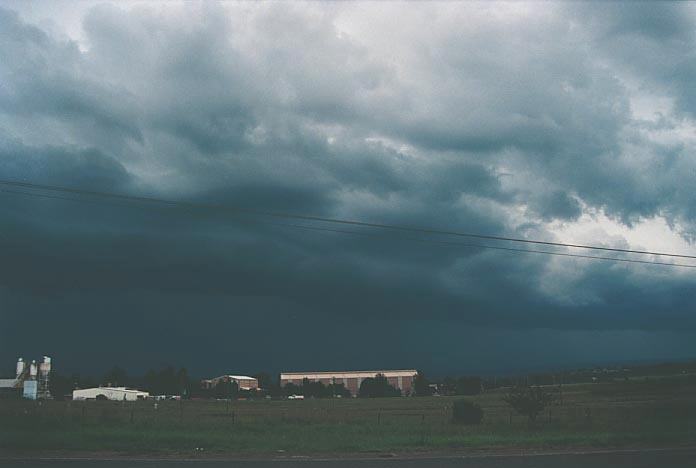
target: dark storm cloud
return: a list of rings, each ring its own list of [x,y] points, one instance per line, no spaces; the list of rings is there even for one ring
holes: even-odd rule
[[[132,121],[133,114],[129,111],[136,103],[123,88],[99,84],[84,73],[82,60],[75,44],[55,42],[39,29],[22,23],[15,12],[4,9],[0,9],[0,52],[2,84],[0,88],[0,105],[3,114],[9,117],[34,121],[39,124],[42,119],[51,118],[63,125],[75,124],[71,130],[90,131],[96,126],[101,129],[107,128],[110,133],[140,140],[142,135]]]
[[[330,11],[304,5],[263,5],[247,10],[210,4],[185,6],[162,15],[146,7],[94,6],[83,17],[83,46],[29,24],[11,10],[0,9],[0,178],[257,209],[553,240],[552,223],[573,224],[589,211],[601,211],[629,226],[656,214],[681,227],[688,238],[695,221],[693,144],[651,140],[651,126],[631,117],[631,90],[599,56],[617,57],[622,48],[603,47],[607,37],[632,37],[641,30],[646,40],[669,51],[671,42],[692,40],[680,17],[666,10],[659,21],[608,10],[606,17],[564,8],[507,20],[479,18],[477,28],[460,28],[463,11],[438,16],[431,36],[395,44],[386,59],[370,41],[339,30]],[[480,327],[491,329],[622,330],[629,329],[694,330],[692,276],[676,270],[571,260],[422,242],[425,236],[350,228],[359,234],[304,230],[286,225],[309,223],[244,216],[223,210],[197,210],[124,202],[69,201],[4,194],[0,200],[4,252],[0,280],[0,306],[18,323],[17,315],[66,316],[80,335],[90,329],[88,318],[122,312],[124,319],[141,316],[148,334],[163,326],[184,335],[186,311],[204,320],[217,315],[225,325],[256,334],[275,319],[292,333],[309,324],[323,330],[340,317],[377,323],[372,349],[386,351],[376,336],[401,327],[428,319],[433,329]],[[658,131],[673,129],[676,116],[668,115]],[[588,18],[588,27],[578,31],[577,18]],[[664,92],[686,93],[686,87],[675,85]],[[620,240],[602,239],[598,243],[625,246]],[[628,73],[642,77],[633,61]],[[289,339],[269,330],[273,341]],[[650,73],[653,85],[665,77]],[[190,329],[204,336],[201,324]]]
[[[49,184],[61,183],[67,186],[74,186],[94,190],[122,190],[128,188],[130,176],[122,165],[115,159],[94,148],[56,147],[29,147],[18,141],[6,140],[0,143],[0,158],[3,162],[3,177],[13,180],[26,180],[38,183]]]
[[[645,86],[659,92],[666,92],[675,98],[675,108],[688,113],[693,117],[696,110],[696,94],[690,84],[694,77],[696,56],[693,47],[696,36],[694,29],[694,12],[692,6],[684,2],[616,2],[598,9],[592,8],[587,5],[573,7],[572,11],[581,14],[598,45],[598,52],[621,66],[629,68],[632,72],[639,74]]]
[[[548,220],[558,219],[567,220],[574,220],[580,217],[582,213],[582,208],[577,200],[563,191],[556,191],[540,198],[537,202],[532,204],[534,211],[538,213],[543,219]]]

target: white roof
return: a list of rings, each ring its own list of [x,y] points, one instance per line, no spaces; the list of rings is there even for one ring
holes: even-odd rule
[[[231,379],[240,380],[257,380],[253,377],[240,375],[223,375],[215,378],[218,379],[226,377]]]
[[[74,390],[75,392],[84,391],[106,390],[115,391],[119,391],[129,393],[148,393],[146,392],[135,389],[129,389],[125,387],[94,387],[92,388],[78,389]]]

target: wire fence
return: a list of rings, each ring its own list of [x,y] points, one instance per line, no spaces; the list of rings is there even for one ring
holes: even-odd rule
[[[59,426],[63,424],[121,424],[172,425],[181,424],[201,426],[232,426],[240,424],[342,424],[430,426],[446,425],[452,423],[452,406],[454,399],[424,399],[409,399],[408,404],[383,399],[368,401],[344,400],[337,404],[332,400],[278,401],[139,401],[134,402],[96,401],[0,401],[0,419],[7,421],[29,421]],[[616,424],[629,424],[655,420],[696,420],[696,398],[664,398],[660,400],[625,401],[571,402],[549,406],[539,414],[535,422],[540,425],[583,426],[602,426]],[[529,424],[528,418],[515,412],[505,404],[482,405],[484,413],[483,426],[517,426]]]

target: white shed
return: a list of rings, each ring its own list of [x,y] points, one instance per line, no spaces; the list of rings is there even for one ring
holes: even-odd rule
[[[129,389],[125,387],[99,387],[95,388],[91,388],[75,390],[73,392],[73,400],[98,400],[133,401],[145,399],[149,398],[149,394],[150,393],[134,389]]]

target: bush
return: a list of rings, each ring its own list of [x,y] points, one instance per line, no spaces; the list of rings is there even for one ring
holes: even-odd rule
[[[481,424],[483,417],[483,409],[477,404],[468,400],[462,399],[454,402],[453,407],[453,414],[452,421],[457,424],[476,425]]]
[[[535,422],[537,417],[550,402],[553,401],[553,396],[540,387],[514,387],[510,393],[503,398],[514,410],[520,414],[528,417],[530,422]]]

